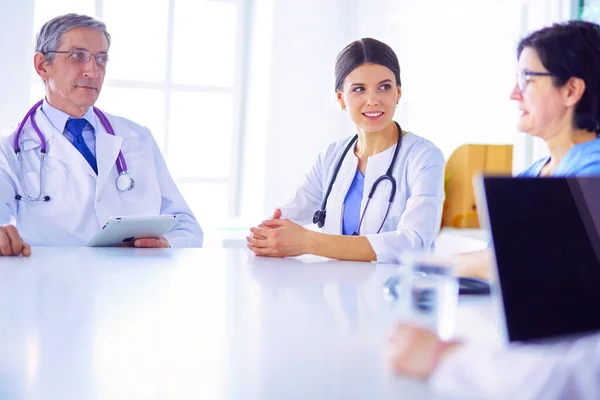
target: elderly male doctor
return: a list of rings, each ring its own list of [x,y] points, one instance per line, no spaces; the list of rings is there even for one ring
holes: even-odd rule
[[[32,118],[23,119],[22,130],[17,136],[18,129],[0,141],[0,255],[31,255],[30,246],[84,246],[110,216],[180,214],[179,222],[165,237],[136,239],[135,247],[201,247],[204,233],[177,188],[167,169],[165,162],[149,130],[126,119],[106,114],[93,108],[103,85],[111,37],[103,23],[84,15],[68,14],[52,19],[43,26],[37,37],[34,64],[36,71],[44,82],[46,95],[39,107],[32,107]]]

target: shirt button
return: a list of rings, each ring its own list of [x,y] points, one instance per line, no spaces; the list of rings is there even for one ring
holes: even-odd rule
[[[101,201],[101,197],[97,197],[96,200],[96,202],[100,202]]]

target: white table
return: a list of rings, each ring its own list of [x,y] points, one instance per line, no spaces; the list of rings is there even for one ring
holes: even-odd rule
[[[393,377],[385,355],[385,340],[391,325],[396,319],[394,303],[384,300],[381,283],[401,267],[369,263],[332,261],[314,257],[291,259],[256,258],[247,251],[239,249],[155,249],[34,248],[32,258],[0,258],[0,399],[310,399],[436,399],[424,383]],[[488,341],[496,335],[495,323],[489,320],[490,308],[489,299],[462,300],[457,317],[459,335]]]

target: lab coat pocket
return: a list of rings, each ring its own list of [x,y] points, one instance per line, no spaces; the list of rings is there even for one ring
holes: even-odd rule
[[[49,218],[57,215],[65,211],[73,206],[73,201],[67,181],[67,178],[64,170],[53,171],[43,170],[42,187],[42,194],[50,197],[49,201],[24,202],[28,212],[36,216]],[[25,174],[25,183],[28,195],[37,196],[39,192],[40,184],[40,174],[36,172],[29,172]]]

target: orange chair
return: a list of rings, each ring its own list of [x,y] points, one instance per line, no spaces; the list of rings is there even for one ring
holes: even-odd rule
[[[485,145],[467,144],[456,149],[447,161],[445,169],[445,199],[442,217],[442,226],[461,228],[479,228],[479,223],[475,201],[475,197],[472,184],[473,176],[479,173],[483,173],[501,175],[512,175],[512,161],[513,145]]]

